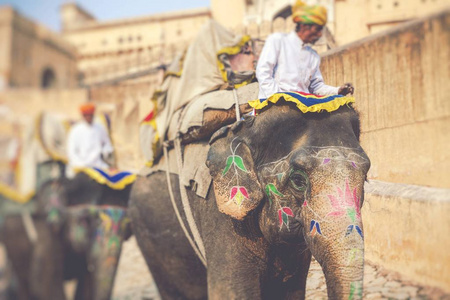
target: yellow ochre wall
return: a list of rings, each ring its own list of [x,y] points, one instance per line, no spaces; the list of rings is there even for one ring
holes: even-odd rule
[[[327,83],[337,85],[351,81],[355,86],[356,105],[361,117],[361,142],[372,163],[366,186],[365,201],[362,211],[367,259],[386,268],[400,273],[410,279],[426,285],[436,286],[450,292],[450,148],[450,103],[449,99],[450,87],[448,80],[450,76],[450,9],[435,15],[400,26],[323,54],[321,69]]]
[[[6,87],[19,88],[41,88],[42,76],[45,69],[50,69],[54,72],[56,80],[55,88],[72,88],[77,85],[76,56],[75,48],[65,41],[55,33],[40,25],[33,22],[22,16],[11,8],[12,7],[0,7],[0,91]]]
[[[361,112],[362,134],[362,145],[371,158],[372,164],[368,178],[396,183],[403,183],[444,188],[450,188],[450,153],[449,149],[450,131],[450,102],[448,98],[450,91],[450,70],[449,66],[450,56],[450,19],[449,10],[427,19],[416,21],[411,24],[402,26],[387,32],[383,32],[324,54],[322,59],[321,70],[327,83],[333,85],[340,85],[346,82],[352,82],[355,86],[356,107]]]

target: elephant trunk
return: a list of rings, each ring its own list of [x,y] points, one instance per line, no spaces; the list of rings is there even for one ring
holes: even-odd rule
[[[304,228],[304,236],[312,254],[322,267],[326,280],[329,299],[362,299],[364,267],[364,236],[360,209],[363,195],[363,178],[355,176],[350,181],[351,175],[336,184],[330,184],[326,185],[313,181],[311,185],[311,197],[315,201],[306,201],[302,210],[302,220],[306,226]],[[328,187],[323,190],[323,186]]]
[[[114,282],[115,276],[117,269],[120,256],[122,241],[118,241],[118,245],[114,246],[116,248],[111,251],[105,250],[99,255],[95,261],[91,261],[91,265],[95,269],[91,271],[93,271],[94,289],[94,295],[93,299],[100,300],[107,299],[111,298]]]
[[[122,247],[129,225],[129,220],[126,216],[126,210],[121,208],[112,207],[99,210],[99,216],[101,223],[97,229],[93,247],[90,257],[89,266],[89,271],[92,272],[94,284],[93,299],[100,300],[111,298],[115,276],[117,269]]]
[[[308,241],[312,254],[322,267],[326,280],[328,296],[329,299],[362,299],[364,267],[364,243],[362,239],[362,226],[360,222],[352,225],[353,228],[350,233],[349,224],[344,232],[340,229],[334,234],[329,231],[322,230],[319,226],[313,225],[316,227],[316,231],[320,230],[322,234],[317,234],[313,236],[309,232]],[[334,228],[340,228],[339,224],[334,224]],[[329,235],[324,235],[326,231]],[[358,230],[354,229],[357,225]]]
[[[331,299],[362,299],[363,284],[364,264],[363,258],[348,265],[348,259],[340,259],[334,260],[330,259],[330,260],[321,261],[321,265],[324,272],[327,286],[328,298]],[[352,250],[348,251],[342,256],[350,257],[353,255]]]

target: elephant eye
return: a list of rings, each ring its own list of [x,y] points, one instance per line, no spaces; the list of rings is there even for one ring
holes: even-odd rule
[[[290,176],[290,181],[292,186],[296,189],[300,191],[305,191],[307,187],[308,181],[308,179],[306,173],[300,170],[293,170]]]

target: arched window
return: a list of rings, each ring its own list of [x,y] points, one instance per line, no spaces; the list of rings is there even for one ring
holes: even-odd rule
[[[41,87],[44,89],[55,88],[57,83],[56,81],[56,77],[54,71],[50,68],[45,68],[42,74],[41,81]]]

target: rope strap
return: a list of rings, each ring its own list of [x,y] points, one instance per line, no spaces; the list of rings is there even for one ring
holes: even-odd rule
[[[197,226],[194,219],[191,207],[190,206],[188,196],[185,187],[181,181],[181,174],[183,165],[183,161],[181,145],[181,141],[179,135],[181,124],[181,120],[183,119],[186,108],[185,106],[180,115],[180,120],[177,127],[177,136],[174,141],[174,146],[179,174],[179,184],[181,199],[187,222],[193,237],[191,237],[182,219],[175,202],[171,184],[169,167],[168,144],[164,142],[163,148],[163,152],[166,162],[166,176],[170,198],[178,220],[182,229],[195,252],[201,261],[205,266],[207,265],[206,261],[205,250],[203,242]],[[233,94],[235,102],[236,116],[236,121],[240,121],[240,110],[237,92],[233,88]]]
[[[236,121],[240,121],[240,110],[238,97],[236,89],[233,89],[233,94],[235,102],[236,117]]]
[[[181,198],[187,221],[194,239],[201,254],[204,261],[206,267],[206,259],[204,245],[200,234],[197,226],[194,219],[191,207],[190,206],[188,196],[186,190],[186,188],[181,181],[181,176],[183,160],[182,157],[181,142],[179,138],[176,138],[175,141],[174,146],[176,153],[177,160],[179,172],[179,176],[180,182],[179,180]]]
[[[36,229],[35,224],[32,219],[30,213],[27,211],[22,211],[21,213],[22,221],[24,225],[26,233],[28,237],[28,238],[33,245],[37,242],[38,238],[37,230]]]

